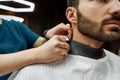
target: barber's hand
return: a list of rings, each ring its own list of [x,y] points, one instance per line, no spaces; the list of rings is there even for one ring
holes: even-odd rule
[[[72,35],[72,30],[70,26],[70,24],[67,24],[61,23],[51,29],[47,31],[49,32],[46,33],[46,37],[49,39],[53,37],[55,35],[63,35],[68,36],[69,39],[71,39]]]
[[[69,44],[66,42],[66,36],[61,36],[63,35],[59,36],[61,35],[57,36],[58,35],[54,36],[49,40],[42,45],[37,48],[40,49],[40,54],[36,54],[37,59],[36,57],[37,61],[36,59],[37,62],[35,63],[46,63],[58,60],[63,58],[66,57],[70,48]]]

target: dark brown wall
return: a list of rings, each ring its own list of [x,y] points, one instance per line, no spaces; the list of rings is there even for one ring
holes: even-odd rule
[[[4,10],[2,10],[1,9],[0,14],[9,14],[19,16],[24,18],[25,20],[25,24],[29,26],[31,29],[37,33],[42,35],[44,30],[47,29],[48,29],[62,22],[65,22],[66,24],[65,11],[66,7],[66,3],[65,0],[27,0],[33,2],[34,2],[36,6],[35,5],[35,9],[34,12],[22,13],[16,13]]]

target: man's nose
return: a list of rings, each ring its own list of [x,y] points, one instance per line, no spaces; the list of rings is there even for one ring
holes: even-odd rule
[[[109,12],[111,15],[116,14],[120,14],[120,1],[118,0],[113,0],[113,2],[111,2],[109,10]]]

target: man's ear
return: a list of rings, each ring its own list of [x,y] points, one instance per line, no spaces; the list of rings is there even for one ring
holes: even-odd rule
[[[73,7],[68,7],[66,10],[66,16],[69,22],[73,23],[77,23],[77,10]]]

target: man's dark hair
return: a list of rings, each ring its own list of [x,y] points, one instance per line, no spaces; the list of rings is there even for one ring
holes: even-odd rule
[[[79,3],[79,0],[67,0],[67,6],[69,7],[73,7],[77,8]]]

